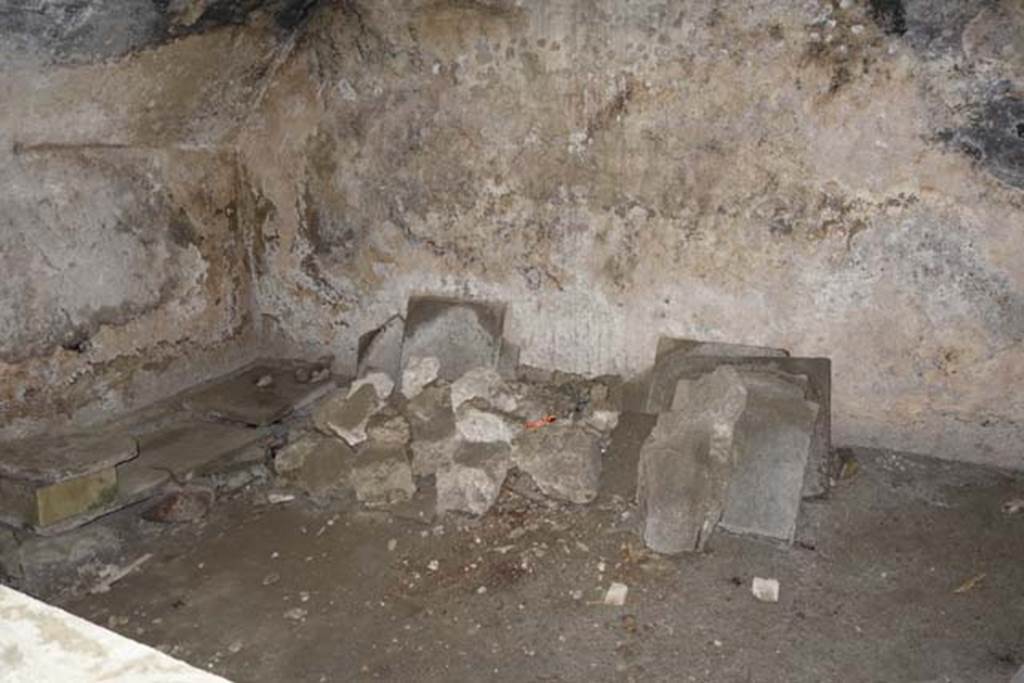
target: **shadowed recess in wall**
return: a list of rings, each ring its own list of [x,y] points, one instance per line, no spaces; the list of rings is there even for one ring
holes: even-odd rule
[[[974,106],[967,124],[957,129],[940,131],[938,138],[974,159],[978,165],[1002,181],[1017,188],[1024,188],[1024,98],[1020,93],[1012,92],[1010,84],[1004,83],[998,86],[995,93],[987,100]]]
[[[291,31],[302,25],[318,6],[324,4],[322,0],[11,0],[0,5],[0,41],[11,54],[18,53],[36,55],[46,61],[63,62],[86,62],[119,57],[134,51],[153,47],[182,36],[246,23],[254,13],[261,12],[271,17],[280,30]]]

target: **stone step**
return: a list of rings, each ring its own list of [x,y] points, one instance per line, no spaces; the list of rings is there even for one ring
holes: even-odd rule
[[[91,428],[0,444],[0,523],[48,535],[62,532],[152,496],[170,482],[264,460],[270,431],[267,426],[335,386],[324,366],[300,361],[264,360],[143,410]]]

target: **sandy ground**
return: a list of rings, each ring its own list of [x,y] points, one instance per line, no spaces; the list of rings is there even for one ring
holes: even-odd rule
[[[250,490],[218,504],[207,519],[154,534],[132,554],[153,553],[153,558],[107,593],[67,599],[61,604],[75,613],[239,682],[387,680],[402,681],[925,681],[1006,682],[1024,661],[1024,514],[1006,515],[1002,502],[1024,494],[1024,477],[892,453],[858,451],[853,475],[841,481],[828,499],[804,503],[797,543],[791,549],[718,532],[705,555],[666,559],[645,552],[636,532],[637,513],[631,501],[636,453],[650,422],[627,418],[617,431],[607,457],[601,497],[584,507],[553,506],[509,491],[484,519],[432,519],[429,486],[412,503],[393,511],[367,511],[342,501],[320,506],[303,499],[269,506],[262,491]],[[754,576],[778,578],[782,596],[777,604],[758,602],[749,590]],[[604,605],[601,600],[613,580],[630,587],[624,607]]]

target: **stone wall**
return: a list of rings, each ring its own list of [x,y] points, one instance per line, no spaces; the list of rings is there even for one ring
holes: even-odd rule
[[[292,45],[273,18],[210,27],[198,18],[176,34],[172,21],[147,14],[160,2],[27,2],[19,0],[0,11],[0,278],[0,433],[4,438],[73,423],[88,423],[140,406],[244,362],[256,352],[250,228],[244,221],[246,193],[240,192],[243,177],[232,142],[261,93],[268,74]]]
[[[1024,379],[1024,240],[1024,106],[1022,100],[1024,14],[1018,2],[749,0],[742,2],[440,0],[360,2],[348,0],[322,10],[269,81],[265,97],[238,139],[251,205],[258,301],[265,320],[295,346],[331,349],[351,367],[358,336],[401,311],[410,293],[431,292],[506,300],[510,307],[509,334],[529,364],[590,373],[638,371],[652,360],[658,334],[784,347],[796,354],[833,357],[835,442],[875,445],[1020,468],[1024,400],[1015,387]]]

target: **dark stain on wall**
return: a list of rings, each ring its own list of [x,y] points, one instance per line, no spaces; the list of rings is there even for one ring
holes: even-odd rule
[[[135,51],[155,47],[179,37],[247,23],[255,13],[262,12],[272,17],[275,25],[284,32],[294,31],[305,24],[324,0],[209,0],[205,4],[195,0],[50,0],[46,2],[35,0],[8,0],[0,4],[0,44],[12,53],[35,54],[42,56],[44,61],[60,63],[82,63],[120,57]]]
[[[1017,188],[1024,189],[1024,96],[1013,90],[1009,83],[998,84],[988,99],[974,106],[967,124],[956,129],[948,129],[939,133],[938,139],[967,155],[981,167],[1003,182]]]

